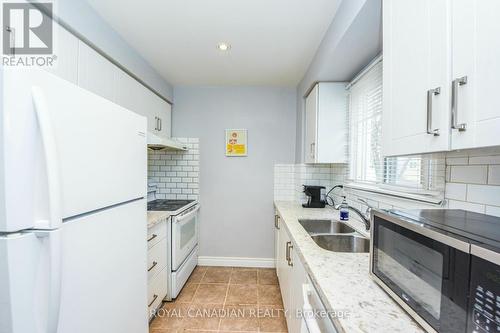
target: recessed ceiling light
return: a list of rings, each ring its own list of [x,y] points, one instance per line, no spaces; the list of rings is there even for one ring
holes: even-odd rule
[[[221,51],[228,51],[231,47],[231,45],[227,43],[223,42],[221,42],[217,44],[217,49]]]

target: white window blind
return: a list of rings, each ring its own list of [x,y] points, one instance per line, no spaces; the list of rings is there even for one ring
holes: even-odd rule
[[[349,111],[349,180],[353,183],[375,185],[381,189],[385,189],[412,194],[442,197],[444,190],[444,182],[445,168],[444,157],[436,154],[432,155],[420,155],[416,156],[383,158],[381,153],[382,113],[382,61],[377,62],[349,87],[350,96]]]

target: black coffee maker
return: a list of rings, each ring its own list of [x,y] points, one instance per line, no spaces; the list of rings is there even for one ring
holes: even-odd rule
[[[305,208],[324,208],[325,206],[325,201],[321,199],[321,190],[326,188],[323,186],[317,186],[303,185],[303,191],[307,197],[308,200],[306,204],[301,205]]]

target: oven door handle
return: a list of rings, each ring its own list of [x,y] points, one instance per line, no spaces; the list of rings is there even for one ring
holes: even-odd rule
[[[185,221],[190,219],[195,215],[196,215],[200,207],[200,205],[196,205],[195,208],[188,212],[175,218],[175,222],[181,224]]]

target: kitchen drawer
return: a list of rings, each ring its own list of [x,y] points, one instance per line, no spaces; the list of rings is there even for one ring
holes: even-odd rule
[[[147,263],[148,271],[148,280],[151,280],[160,271],[166,266],[167,262],[167,241],[164,237],[161,241],[148,250],[148,265]]]
[[[150,249],[164,238],[166,237],[167,233],[167,221],[156,224],[155,226],[154,226],[148,229],[148,235],[147,239],[148,243],[148,249]]]
[[[161,305],[162,301],[167,295],[167,270],[168,269],[164,268],[149,282],[148,287],[148,309],[149,317],[151,318],[157,308]]]

